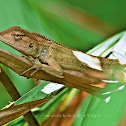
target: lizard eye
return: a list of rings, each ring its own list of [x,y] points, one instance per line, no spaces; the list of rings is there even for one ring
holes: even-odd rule
[[[16,34],[16,37],[22,37],[26,35],[20,34]]]
[[[22,36],[26,36],[18,33],[13,35],[15,36],[14,37],[15,41],[18,41],[22,39],[24,37]]]
[[[16,34],[16,36],[21,36],[18,34]]]
[[[33,47],[33,43],[30,43],[29,46],[31,49]]]

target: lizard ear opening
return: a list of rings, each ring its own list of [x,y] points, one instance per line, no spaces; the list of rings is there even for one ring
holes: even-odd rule
[[[33,43],[30,43],[29,46],[31,49],[33,47]]]

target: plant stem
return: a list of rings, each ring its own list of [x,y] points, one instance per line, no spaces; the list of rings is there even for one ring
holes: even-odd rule
[[[19,93],[14,84],[4,70],[0,67],[0,80],[10,95],[13,100],[14,101],[21,97],[20,93]],[[25,120],[26,120],[29,125],[30,126],[39,126],[39,124],[34,115],[30,110],[29,112],[24,115]]]

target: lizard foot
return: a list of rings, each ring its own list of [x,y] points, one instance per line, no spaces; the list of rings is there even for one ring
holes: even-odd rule
[[[59,78],[63,78],[64,76],[63,77],[63,72],[61,71],[56,70],[50,66],[49,66],[45,64],[40,63],[39,59],[37,58],[33,60],[32,58],[32,60],[33,66],[29,68],[20,74],[20,76],[24,75],[26,73],[30,70],[35,69],[31,74],[30,72],[30,76],[33,76],[37,71],[41,70],[45,72],[46,72],[46,73]]]
[[[36,69],[36,70],[31,73],[30,76],[34,75],[39,69],[34,66],[33,66],[29,68],[20,74],[20,76],[21,76],[28,72],[29,70]]]
[[[20,74],[20,76],[24,75],[26,73],[30,70],[35,69],[30,75],[31,76],[33,76],[39,69],[40,71],[40,67],[41,65],[38,59],[35,59],[31,56],[22,55],[24,56],[21,56],[31,61],[33,65],[33,66],[29,68]]]

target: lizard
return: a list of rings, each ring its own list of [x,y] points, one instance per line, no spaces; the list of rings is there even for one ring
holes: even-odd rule
[[[79,71],[83,72],[87,74],[96,80],[96,84],[98,79],[107,79],[109,78],[102,75],[106,74],[106,70],[107,72],[108,76],[112,76],[112,74],[115,69],[119,69],[121,71],[125,70],[126,64],[121,64],[120,60],[111,59],[100,57],[93,56],[82,52],[77,50],[72,49],[55,42],[54,42],[50,39],[38,33],[30,32],[18,26],[14,26],[10,28],[1,32],[0,33],[0,40],[6,44],[19,51],[20,52],[33,62],[33,66],[22,73],[20,75],[24,74],[28,71],[32,69],[36,69],[35,70],[31,75],[35,74],[38,70],[42,70],[46,72],[46,73],[59,78],[63,78],[64,76],[63,69]],[[126,81],[119,78],[121,77],[118,77],[120,82],[120,80],[124,82]]]

